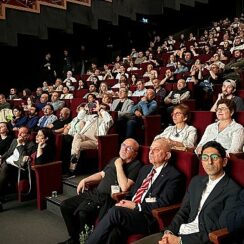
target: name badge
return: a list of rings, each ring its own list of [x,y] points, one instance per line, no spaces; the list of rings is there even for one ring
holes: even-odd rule
[[[145,198],[145,201],[148,203],[155,203],[156,201],[156,197],[147,197],[149,198]]]
[[[118,193],[120,192],[120,188],[119,185],[111,185],[111,194]]]

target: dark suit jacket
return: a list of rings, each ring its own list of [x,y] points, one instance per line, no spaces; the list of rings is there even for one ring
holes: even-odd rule
[[[21,145],[17,147],[17,139],[14,139],[11,144],[7,152],[2,155],[2,159],[5,161],[6,159],[12,155],[16,147],[19,152],[19,159],[20,161],[23,157],[24,156],[30,156],[35,150],[35,146],[34,142],[30,141],[28,141],[25,145]]]
[[[205,202],[203,206],[199,215],[199,228],[200,232],[192,234],[186,235],[182,235],[182,243],[193,244],[209,243],[208,233],[214,230],[221,228],[226,227],[226,216],[228,212],[232,209],[235,202],[237,198],[240,187],[231,179],[226,175],[218,182],[218,183],[208,197]],[[173,220],[167,229],[171,231],[176,235],[178,234],[179,230],[181,224],[186,223],[192,222],[196,217],[203,190],[204,190],[208,181],[208,176],[195,176],[192,180],[186,193],[181,207],[175,216]]]
[[[151,186],[141,204],[142,212],[151,215],[152,208],[153,209],[169,205],[180,201],[183,195],[184,189],[183,177],[172,165],[168,164],[163,168],[158,176]],[[143,181],[147,176],[151,170],[153,166],[151,165],[145,165],[140,171],[135,184],[132,188],[130,192],[130,199],[134,196],[137,190],[141,185]],[[148,198],[150,193],[152,197],[156,197],[156,202],[152,203],[146,202],[146,198]]]

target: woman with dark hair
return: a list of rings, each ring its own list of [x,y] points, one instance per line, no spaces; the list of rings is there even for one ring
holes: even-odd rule
[[[237,153],[242,152],[244,143],[244,129],[242,125],[235,122],[235,121],[232,117],[235,111],[236,106],[233,100],[227,99],[220,99],[217,104],[216,114],[218,121],[214,123],[209,125],[206,129],[196,149],[196,154],[200,154],[202,147],[206,142],[211,141],[216,141],[220,143],[226,149],[227,153]]]
[[[6,122],[0,122],[0,155],[4,154],[8,149],[13,139],[13,137],[9,131],[8,126]]]
[[[24,116],[24,112],[22,107],[18,106],[16,106],[12,109],[13,115],[12,119],[9,123],[9,127],[14,131],[18,130],[21,127],[26,125],[27,121],[27,117]]]
[[[55,151],[55,140],[54,135],[51,129],[47,128],[42,128],[37,131],[36,139],[37,147],[35,160],[34,164],[44,164],[50,162],[54,159]]]
[[[190,117],[190,110],[188,106],[184,104],[180,104],[176,106],[175,106],[171,115],[173,121],[175,125],[168,126],[162,133],[156,136],[154,140],[161,138],[164,138],[168,140],[170,145],[172,149],[183,150],[192,149],[196,146],[197,136],[197,131],[195,127],[187,125]]]

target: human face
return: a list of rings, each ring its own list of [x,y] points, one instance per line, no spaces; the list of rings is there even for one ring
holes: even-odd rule
[[[223,120],[227,120],[231,119],[232,114],[230,110],[227,106],[227,105],[223,103],[224,104],[219,104],[216,110],[216,115],[218,119],[218,120],[223,121]]]
[[[141,81],[138,81],[136,85],[137,85],[137,89],[139,90],[143,90],[144,86],[143,88],[143,85]]]
[[[217,149],[211,147],[204,149],[204,151],[202,152],[201,159],[202,165],[205,171],[209,176],[211,180],[213,180],[217,179],[222,176],[224,172],[223,168],[226,166],[227,162],[227,158],[222,158],[220,155],[220,154]]]
[[[159,167],[161,165],[170,158],[170,154],[169,150],[166,145],[166,141],[159,139],[161,140],[156,140],[151,144],[149,154],[149,159],[150,163],[154,165],[155,167]]]
[[[109,104],[111,101],[110,97],[108,95],[104,95],[102,99],[102,103]]]
[[[125,88],[120,88],[119,93],[119,98],[122,99],[123,99],[127,97],[127,93]]]
[[[177,109],[174,109],[172,114],[171,114],[174,124],[177,124],[175,125],[185,122],[186,119],[184,114],[183,113],[180,109],[176,108]]]
[[[150,101],[154,99],[155,95],[154,91],[151,89],[147,89],[146,93],[146,97],[148,101]]]
[[[137,154],[138,149],[136,144],[134,140],[130,139],[126,139],[121,145],[119,154],[122,160],[123,160],[127,163],[131,162],[136,156]]]
[[[26,142],[28,140],[29,136],[28,129],[24,127],[22,128],[20,128],[18,132],[18,138],[21,139],[22,142]]]
[[[45,137],[42,131],[40,130],[39,130],[36,136],[36,143],[38,144],[44,141],[42,140],[45,140]]]
[[[17,109],[14,109],[13,111],[13,115],[17,118],[21,116],[21,111]]]
[[[48,116],[52,114],[53,112],[50,106],[45,106],[43,109],[44,115]]]
[[[183,79],[179,79],[181,80],[178,80],[177,85],[177,89],[179,90],[183,89],[186,85],[186,83]]]
[[[0,134],[3,135],[7,133],[8,129],[7,130],[7,125],[4,123],[0,123]]]
[[[54,92],[51,97],[51,101],[54,102],[58,100],[59,94],[55,92]]]
[[[232,94],[234,89],[232,85],[228,82],[224,82],[222,86],[222,93],[226,95],[231,95]]]

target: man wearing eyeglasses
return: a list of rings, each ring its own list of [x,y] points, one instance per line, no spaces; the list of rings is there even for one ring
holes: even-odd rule
[[[78,195],[66,200],[61,203],[61,211],[69,233],[71,238],[66,241],[60,243],[79,244],[79,235],[84,229],[85,224],[91,226],[94,222],[98,214],[100,218],[105,214],[108,208],[114,204],[110,194],[121,191],[128,191],[134,183],[142,165],[136,158],[139,148],[139,144],[134,139],[128,138],[121,145],[119,157],[111,159],[108,165],[101,171],[81,180],[77,188],[77,193]],[[87,190],[88,185],[95,182],[99,184],[94,190]]]
[[[154,141],[150,147],[149,156],[150,164],[143,167],[140,171],[135,184],[132,188],[128,197],[129,200],[122,200],[113,207],[109,209],[108,213],[103,217],[96,227],[94,231],[86,242],[86,244],[96,244],[100,243],[119,244],[126,243],[127,237],[132,234],[138,233],[146,235],[153,233],[157,230],[157,222],[152,215],[152,209],[158,208],[172,204],[180,200],[183,192],[183,187],[182,176],[168,161],[171,156],[170,147],[165,139],[159,139]]]
[[[180,209],[176,214],[170,225],[161,232],[145,238],[135,243],[136,244],[143,244],[147,243],[154,244],[181,244],[198,244],[211,243],[208,237],[208,233],[227,226],[226,216],[232,208],[237,200],[238,194],[241,188],[225,173],[224,168],[227,164],[228,158],[227,160],[225,149],[217,141],[209,141],[202,148],[200,159],[205,172],[207,176],[195,176],[191,182],[186,193]]]

